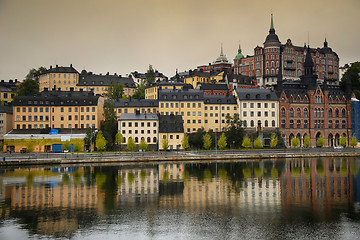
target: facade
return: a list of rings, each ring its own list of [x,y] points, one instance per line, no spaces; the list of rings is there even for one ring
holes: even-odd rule
[[[161,89],[182,89],[185,87],[189,89],[194,87],[191,86],[193,85],[187,84],[183,83],[185,82],[177,81],[168,81],[164,80],[166,81],[159,81],[154,83],[150,86],[145,89],[145,99],[158,99],[158,91]]]
[[[136,71],[134,71],[127,75],[127,77],[132,78],[136,85],[137,86],[139,86],[146,78],[146,73],[139,73]],[[155,80],[156,82],[161,81],[165,81],[169,78],[166,76],[162,73],[157,70],[155,70]]]
[[[134,113],[138,111],[143,114],[147,113],[147,114],[151,113],[156,114],[159,112],[159,101],[157,100],[143,99],[134,99],[130,98],[128,99],[122,99],[114,101],[113,100],[114,103],[116,114],[118,118],[123,114],[126,113]]]
[[[212,71],[206,72],[201,69],[202,70],[196,71],[189,71],[189,75],[185,77],[184,78],[184,83],[192,85],[194,89],[198,87],[197,86],[198,84],[209,83],[216,83],[222,81],[223,81],[224,75],[224,71],[216,72]]]
[[[59,89],[63,91],[70,91],[71,88],[77,91],[76,86],[79,80],[79,73],[70,63],[70,67],[65,67],[56,65],[55,69],[52,66],[44,72],[40,74],[39,79],[39,84],[40,92],[44,91],[45,89],[49,90],[54,89]]]
[[[197,69],[197,71],[201,71],[208,72],[212,71],[213,72],[219,72],[226,71],[224,72],[232,73],[232,64],[231,64],[223,53],[223,48],[221,45],[221,50],[220,55],[212,64],[210,63],[207,65],[198,66]]]
[[[246,75],[236,74],[226,74],[224,78],[225,82],[230,90],[232,91],[233,89],[240,88],[258,88],[256,80],[256,78],[247,76]]]
[[[14,125],[14,129],[34,129],[55,128],[84,129],[89,127],[98,128],[100,127],[100,123],[103,119],[103,98],[99,96],[95,96],[93,92],[75,91],[48,91],[44,91],[32,96],[17,96],[14,101],[13,105]]]
[[[13,129],[13,110],[11,106],[1,106],[0,109],[0,140],[2,140],[4,139],[4,135]]]
[[[263,47],[258,46],[254,48],[254,55],[245,57],[237,55],[234,60],[234,73],[246,75],[251,77],[255,76],[259,85],[276,85],[278,70],[281,69],[282,76],[287,79],[299,80],[300,76],[304,74],[304,69],[302,64],[306,55],[306,51],[310,51],[314,62],[314,68],[320,82],[327,80],[328,85],[339,85],[339,57],[329,46],[325,38],[323,48],[308,48],[300,46],[294,46],[289,38],[284,45],[280,42],[278,37],[275,32],[273,21],[273,17],[271,14],[271,24],[269,32],[263,45]]]
[[[148,145],[148,149],[157,149],[157,147],[159,136],[159,119],[157,114],[141,114],[138,110],[134,113],[126,113],[121,115],[118,120],[118,129],[121,133],[125,141],[122,144],[125,148],[128,143],[129,138],[132,138],[137,146],[141,141],[141,139],[144,139]]]
[[[117,74],[111,75],[108,73],[105,75],[99,74],[99,75],[88,72],[84,69],[79,76],[79,81],[75,90],[79,89],[80,90],[89,91],[93,91],[95,95],[99,94],[105,96],[107,92],[109,87],[113,84],[121,84],[123,87],[123,96],[129,97],[135,94],[136,86],[132,78],[127,77],[123,77]]]
[[[198,84],[198,86],[199,90],[202,90],[204,95],[230,95],[232,94],[232,90],[231,88],[229,89],[227,84],[226,83],[220,84],[204,83]]]
[[[347,88],[346,92],[342,91],[340,87],[335,85],[327,85],[327,79],[321,85],[317,80],[317,75],[314,74],[314,65],[311,51],[307,51],[307,53],[304,64],[304,75],[300,76],[301,81],[286,81],[280,80],[276,88],[279,96],[280,122],[280,130],[287,145],[291,147],[291,140],[295,137],[299,138],[301,147],[306,134],[311,138],[311,146],[316,146],[317,139],[321,136],[325,139],[325,146],[335,146],[339,145],[339,140],[341,136],[345,136],[349,142],[351,134],[351,98],[352,96],[351,83],[347,84]],[[278,79],[282,79],[280,74]]]
[[[278,98],[275,91],[268,89],[250,89],[238,88],[234,91],[238,102],[239,110],[239,117],[243,122],[243,126],[247,129],[257,130],[266,129],[273,129],[279,127],[279,121],[278,123],[279,115],[278,116],[279,109],[279,105]]]
[[[164,138],[168,140],[169,149],[172,150],[179,150],[183,149],[182,144],[182,140],[184,137],[184,135],[183,120],[181,115],[176,115],[172,114],[170,115],[159,115],[159,131],[160,147],[159,145],[160,150],[164,150],[163,145],[161,141],[164,141]]]
[[[1,105],[5,105],[5,106],[11,103],[16,95],[17,95],[18,87],[20,84],[21,83],[17,81],[17,79],[13,80],[8,80],[10,81],[6,82],[3,80],[1,80],[0,85],[0,97]]]

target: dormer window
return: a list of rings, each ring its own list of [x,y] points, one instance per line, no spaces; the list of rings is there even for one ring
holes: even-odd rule
[[[271,97],[270,94],[267,94],[266,97],[268,99],[272,98]]]
[[[250,94],[246,94],[246,99],[250,99]]]
[[[260,94],[256,94],[256,99],[260,99]]]

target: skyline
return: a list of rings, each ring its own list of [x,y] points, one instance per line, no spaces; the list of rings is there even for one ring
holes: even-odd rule
[[[244,55],[253,55],[253,50],[257,45],[262,46],[270,27],[270,16],[273,12],[276,33],[283,45],[289,37],[294,45],[302,46],[309,41],[312,48],[322,47],[325,37],[331,47],[339,56],[341,66],[358,60],[360,31],[359,25],[350,23],[360,23],[360,16],[356,13],[360,6],[360,2],[356,0],[348,0],[344,3],[336,1],[315,1],[305,0],[300,4],[294,0],[262,1],[247,2],[232,0],[227,0],[220,2],[199,0],[194,2],[188,0],[178,1],[154,0],[150,1],[80,0],[75,1],[65,0],[60,2],[43,0],[26,1],[22,0],[0,0],[0,53],[0,78],[5,80],[14,79],[22,80],[31,68],[46,67],[58,65],[68,67],[71,63],[80,73],[83,69],[97,73],[105,73],[125,75],[133,71],[146,72],[149,64],[169,77],[175,74],[176,68],[180,72],[213,62],[219,56],[221,43],[228,61],[232,63],[240,43]]]

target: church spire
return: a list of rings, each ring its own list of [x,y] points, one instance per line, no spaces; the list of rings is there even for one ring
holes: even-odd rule
[[[273,18],[273,14],[271,12],[271,23],[270,30],[274,30]]]
[[[221,42],[221,51],[220,56],[223,56],[223,44]]]

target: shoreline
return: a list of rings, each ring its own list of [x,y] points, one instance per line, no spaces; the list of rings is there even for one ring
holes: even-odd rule
[[[218,152],[214,153],[210,152],[198,153],[186,152],[182,154],[155,154],[140,154],[136,153],[116,154],[111,155],[107,153],[103,154],[78,154],[74,153],[69,159],[66,154],[59,154],[54,157],[38,158],[31,158],[29,155],[29,158],[10,159],[6,160],[6,158],[0,162],[0,167],[33,166],[45,165],[49,166],[58,165],[70,165],[93,164],[106,164],[129,163],[144,163],[167,162],[172,162],[176,161],[183,162],[200,161],[198,162],[227,161],[243,161],[245,160],[258,161],[270,159],[299,158],[337,157],[360,157],[360,151],[338,151],[334,152],[326,151],[317,151],[313,152],[304,150],[288,151],[284,150],[284,151],[277,152],[261,151],[252,153],[250,152],[242,152],[242,151],[226,153]]]

